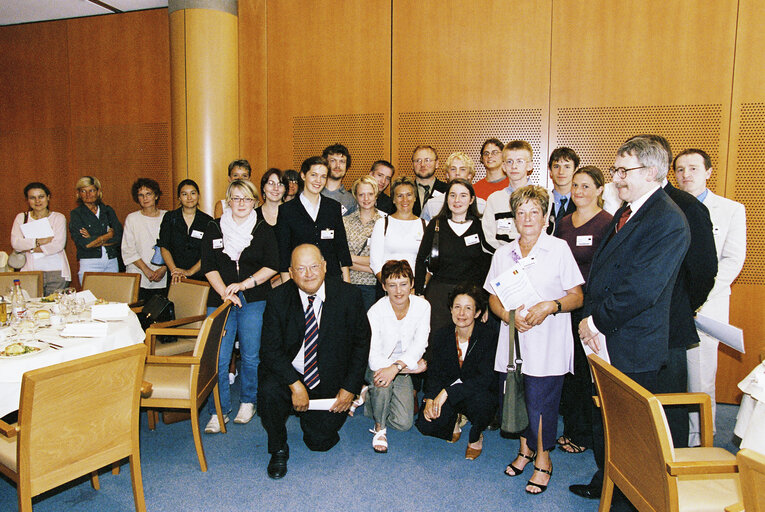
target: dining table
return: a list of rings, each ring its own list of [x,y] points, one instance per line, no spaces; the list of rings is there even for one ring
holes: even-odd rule
[[[7,326],[0,328],[0,349],[11,343],[18,341],[36,347],[38,351],[17,356],[0,356],[0,418],[19,409],[22,379],[25,372],[144,342],[145,335],[136,314],[125,306],[125,312],[118,318],[97,321],[92,318],[92,306],[88,306],[77,315],[55,318],[55,322],[36,321],[32,328],[28,322],[23,330],[17,326]],[[40,309],[55,310],[55,305],[37,300],[33,300],[28,303],[28,316],[33,317],[35,311]]]

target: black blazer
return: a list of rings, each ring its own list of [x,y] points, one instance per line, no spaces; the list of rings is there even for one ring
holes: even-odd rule
[[[388,195],[383,192],[380,192],[377,198],[375,206],[378,210],[387,214],[393,214],[395,211],[395,207],[393,204],[392,199]]]
[[[430,191],[426,199],[425,198],[425,202],[433,196],[434,191],[437,191],[445,195],[448,187],[446,183],[436,178]],[[413,214],[419,217],[421,215],[422,207],[423,205],[420,204],[419,193],[419,186],[415,183],[416,187],[415,194],[415,202],[413,208]]]
[[[317,388],[311,391],[312,396],[327,398],[335,397],[340,388],[355,394],[360,392],[368,360],[371,332],[359,290],[355,286],[327,276],[325,283],[326,300],[323,305],[319,329],[318,364],[320,383]],[[302,345],[305,332],[304,312],[296,284],[291,280],[274,289],[267,298],[263,321],[260,352],[259,379],[275,379],[282,385],[286,386],[303,378],[291,365]]]
[[[670,308],[669,348],[675,348],[695,344],[700,342],[694,321],[695,311],[704,304],[714,284],[718,264],[711,220],[706,206],[693,196],[668,184],[663,189],[683,212],[690,227],[690,246],[681,265],[674,287]]]
[[[292,200],[279,206],[276,228],[280,259],[279,272],[287,272],[290,266],[292,250],[299,245],[306,243],[318,246],[327,264],[327,275],[332,276],[341,276],[341,267],[350,267],[352,263],[341,213],[340,203],[330,198],[322,196],[316,221],[314,221],[305,209],[298,195]],[[322,239],[321,233],[327,229],[333,231],[331,239]]]
[[[670,301],[677,273],[690,243],[690,231],[684,215],[662,189],[657,189],[617,234],[606,235],[595,253],[586,287],[583,309],[583,318],[592,315],[596,327],[606,336],[608,351],[613,365],[622,371],[632,373],[658,370],[667,358]],[[616,212],[606,232],[612,234],[625,206]]]
[[[429,355],[428,366],[424,388],[425,399],[434,399],[442,389],[446,389],[449,401],[457,403],[464,399],[479,395],[495,395],[497,390],[495,385],[494,362],[497,344],[497,339],[486,325],[477,321],[467,348],[462,367],[459,366],[454,323],[431,334],[428,351]],[[461,384],[452,384],[458,379],[462,380]]]

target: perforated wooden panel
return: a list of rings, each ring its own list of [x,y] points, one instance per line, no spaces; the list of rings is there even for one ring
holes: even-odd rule
[[[765,145],[765,103],[742,103],[740,110],[740,120],[736,168],[731,170],[735,173],[735,186],[731,198],[745,205],[747,220],[747,253],[744,266],[736,281],[739,284],[752,284],[761,285],[765,284],[765,208],[762,201],[765,196],[765,184],[762,179],[762,158]]]
[[[386,115],[382,113],[363,114],[299,116],[293,118],[293,168],[298,171],[303,160],[312,156],[320,155],[325,147],[338,143],[347,147],[351,156],[351,167],[343,181],[344,187],[349,188],[357,178],[368,173],[373,162],[388,158],[385,148],[385,131]]]
[[[133,202],[130,189],[133,182],[140,177],[148,177],[157,181],[163,193],[159,203],[160,209],[173,209],[175,192],[172,185],[169,143],[169,123],[145,123],[144,124],[74,127],[72,131],[75,167],[78,176],[87,175],[96,176],[102,183],[105,202],[113,207],[121,220],[129,213],[138,209],[138,205]]]
[[[610,182],[610,174],[606,171],[613,163],[616,149],[629,137],[643,133],[659,134],[667,138],[675,154],[689,147],[701,148],[709,154],[715,168],[719,165],[721,135],[722,105],[718,104],[701,105],[677,105],[565,108],[557,108],[557,132],[551,135],[551,148],[566,146],[575,150],[581,159],[581,165],[595,165],[605,172]],[[716,192],[719,185],[716,168],[708,182],[710,189]]]
[[[429,144],[437,150],[442,165],[450,154],[456,151],[462,151],[472,158],[476,166],[474,182],[485,177],[486,171],[480,161],[480,150],[484,141],[489,138],[497,138],[504,143],[518,139],[528,141],[534,152],[534,172],[531,179],[535,183],[539,183],[541,169],[542,183],[545,184],[545,175],[546,155],[541,155],[542,126],[542,109],[514,109],[510,110],[483,110],[461,111],[415,112],[400,112],[398,122],[398,157],[397,168],[413,176],[411,157],[413,148],[421,144]],[[442,168],[439,172],[439,178],[444,179],[444,172]]]

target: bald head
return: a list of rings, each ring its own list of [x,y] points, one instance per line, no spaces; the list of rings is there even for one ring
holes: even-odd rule
[[[300,289],[309,294],[314,294],[321,286],[324,281],[326,270],[326,264],[318,247],[311,244],[303,244],[296,247],[292,252],[291,263],[289,270],[290,277]]]

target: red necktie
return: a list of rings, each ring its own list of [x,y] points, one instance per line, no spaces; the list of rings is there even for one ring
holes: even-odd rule
[[[630,207],[628,205],[625,210],[622,213],[620,217],[615,231],[618,232],[624,226],[631,215],[632,211]]]

